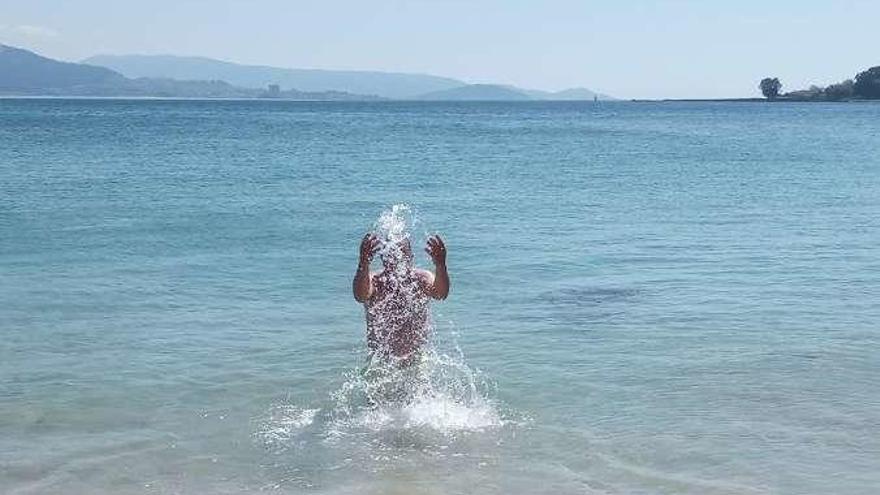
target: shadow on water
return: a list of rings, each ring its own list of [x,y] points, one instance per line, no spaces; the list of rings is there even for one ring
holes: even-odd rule
[[[624,288],[592,287],[574,287],[545,292],[538,297],[538,302],[559,306],[575,306],[579,307],[588,306],[597,306],[616,303],[626,303],[633,299],[639,294],[637,290]]]
[[[640,290],[625,288],[595,287],[569,287],[542,293],[521,305],[524,309],[518,314],[510,316],[514,320],[571,329],[582,329],[591,324],[604,323],[625,317],[632,304],[636,303],[641,294]]]

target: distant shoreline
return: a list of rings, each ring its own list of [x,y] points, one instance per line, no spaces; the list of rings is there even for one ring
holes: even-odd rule
[[[325,103],[329,102],[350,103],[508,103],[529,104],[552,103],[579,103],[599,105],[603,104],[630,103],[720,103],[724,102],[745,103],[867,103],[880,101],[867,99],[821,100],[808,100],[781,98],[770,100],[763,98],[695,98],[636,99],[592,100],[501,100],[495,99],[473,100],[407,99],[378,98],[372,99],[307,99],[252,97],[207,97],[144,96],[140,95],[124,96],[47,95],[30,95],[0,94],[0,100],[93,100],[104,101],[108,100],[131,101],[250,101],[273,102],[304,102]]]
[[[526,103],[588,103],[592,104],[628,102],[631,100],[601,100],[597,102],[593,100],[517,100],[487,99],[483,100],[473,99],[450,100],[434,99],[398,99],[386,98],[364,99],[317,99],[313,98],[307,99],[283,98],[249,97],[186,97],[164,96],[144,96],[140,95],[124,96],[39,95],[0,95],[0,100],[138,100],[161,101],[254,101],[277,102],[329,102],[352,103]]]
[[[755,98],[737,98],[693,99],[637,99],[625,100],[632,102],[741,102],[745,103],[754,102],[779,103],[835,103],[872,102],[877,100],[854,98],[835,100],[801,99],[793,98],[784,98],[782,97],[771,100],[757,97]]]
[[[661,99],[632,99],[626,101],[637,102],[758,102],[769,101],[764,98],[679,98],[665,98]]]

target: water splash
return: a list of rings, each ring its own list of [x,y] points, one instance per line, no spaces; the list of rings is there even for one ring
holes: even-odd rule
[[[418,221],[416,214],[408,204],[396,204],[381,212],[373,227],[373,232],[380,241],[380,248],[378,254],[385,268],[385,272],[398,282],[409,282],[406,279],[407,271],[414,258],[412,250],[412,232]],[[409,287],[404,290],[408,294],[414,294],[417,288]]]
[[[416,215],[409,205],[404,203],[392,205],[394,206],[381,212],[373,227],[386,247],[410,238],[413,227],[418,223]]]
[[[407,204],[395,204],[381,213],[374,225],[375,232],[382,243],[379,254],[384,268],[379,278],[382,289],[368,307],[367,314],[369,334],[376,336],[376,344],[364,365],[349,373],[344,384],[332,397],[335,403],[328,430],[332,436],[359,429],[374,431],[417,431],[447,435],[501,426],[503,421],[489,398],[491,384],[477,371],[468,366],[453,334],[450,345],[442,348],[446,335],[439,335],[430,310],[430,302],[418,270],[414,265],[412,249],[413,234],[419,218]]]
[[[255,435],[264,446],[273,450],[285,450],[290,447],[300,433],[305,429],[312,425],[321,409],[315,408],[304,408],[291,404],[278,404],[273,406],[264,419],[260,421],[259,427]]]
[[[457,344],[453,352],[444,352],[434,341],[422,353],[418,363],[407,367],[399,367],[392,361],[369,361],[363,368],[350,372],[342,387],[333,394],[334,406],[328,422],[328,433],[331,438],[362,431],[382,432],[406,432],[431,436],[451,437],[462,433],[473,432],[499,427],[505,424],[496,403],[490,398],[495,387],[482,373],[467,364]]]
[[[453,325],[438,329],[430,315],[428,300],[413,275],[412,254],[408,250],[416,217],[407,205],[397,204],[382,212],[373,227],[382,244],[379,253],[383,261],[388,301],[378,300],[370,303],[379,309],[372,317],[370,327],[377,337],[377,343],[366,356],[362,354],[353,368],[344,375],[342,386],[329,394],[328,402],[317,408],[287,404],[277,407],[263,420],[256,437],[268,447],[276,448],[280,445],[295,447],[306,438],[319,441],[328,448],[335,446],[348,457],[359,451],[369,458],[380,451],[384,457],[401,444],[428,449],[433,445],[439,448],[458,436],[497,429],[508,423],[493,395],[495,386],[478,370],[468,365],[458,344]],[[392,333],[413,322],[424,327],[419,329],[425,338],[410,355],[388,347],[397,337]]]
[[[367,339],[374,358],[370,363],[368,372],[378,381],[385,381],[388,376],[397,376],[389,370],[381,369],[383,365],[412,368],[411,364],[421,357],[421,353],[433,329],[430,312],[430,296],[428,290],[430,273],[415,267],[411,230],[416,220],[411,209],[406,204],[398,204],[382,212],[374,226],[374,233],[380,242],[379,254],[381,259],[382,270],[372,278],[373,294],[365,306],[367,325]]]

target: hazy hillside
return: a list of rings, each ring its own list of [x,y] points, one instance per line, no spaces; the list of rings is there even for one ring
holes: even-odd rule
[[[0,44],[0,90],[7,92],[29,94],[36,89],[59,90],[72,90],[83,87],[101,85],[110,85],[122,82],[126,79],[121,75],[106,68],[80,64],[62,62],[46,58],[29,51]]]
[[[109,69],[90,65],[62,62],[44,57],[23,49],[0,45],[0,95],[48,96],[147,97],[212,98],[270,98],[304,100],[369,100],[375,97],[336,91],[317,91],[307,92],[292,90],[271,93],[264,89],[239,87],[220,80],[179,80],[168,78],[149,78],[143,77],[131,79]]]
[[[415,98],[421,100],[479,101],[509,101],[530,100],[532,97],[520,90],[506,86],[487,84],[474,84],[470,85],[465,85],[449,89],[431,92],[420,95]]]
[[[606,95],[596,93],[584,88],[574,88],[556,92],[549,92],[537,90],[529,90],[507,85],[479,84],[473,84],[419,95],[413,99],[426,100],[477,101],[475,100],[492,101],[553,100],[561,101],[566,100],[571,101],[580,100],[593,101],[595,96],[600,100],[613,100],[613,98]]]
[[[552,92],[533,90],[526,91],[529,95],[536,99],[566,101],[579,101],[581,100],[588,101],[596,99],[601,100],[613,100],[616,98],[603,94],[594,92],[585,88],[571,88],[556,92]]]
[[[520,100],[592,100],[595,94],[590,90],[579,88],[554,93],[522,89],[511,86],[487,84],[466,84],[453,79],[415,74],[400,74],[373,72],[287,69],[240,65],[203,58],[164,56],[99,56],[88,59],[90,64],[67,63],[47,58],[23,49],[0,45],[0,93],[18,95],[93,96],[128,96],[238,98],[255,98],[266,97],[309,100],[360,100],[381,98],[472,101],[481,100],[513,101]],[[271,83],[282,87],[270,94],[267,89]],[[108,65],[112,68],[101,67],[92,64]],[[604,95],[599,95],[600,99],[611,99]]]
[[[269,84],[279,84],[284,90],[294,89],[302,91],[336,91],[393,98],[407,98],[426,93],[460,86],[466,83],[454,79],[420,74],[304,69],[292,69],[263,66],[244,65],[200,57],[185,57],[165,55],[98,55],[85,60],[85,63],[107,67],[131,78],[145,77],[204,80],[222,80],[236,86],[265,89]]]

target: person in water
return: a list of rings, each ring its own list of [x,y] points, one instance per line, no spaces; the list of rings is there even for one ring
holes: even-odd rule
[[[373,355],[405,365],[414,363],[418,358],[421,348],[427,340],[430,327],[430,317],[429,304],[431,299],[442,300],[447,298],[450,288],[450,279],[446,264],[446,248],[442,239],[436,235],[429,238],[425,249],[435,265],[435,273],[416,267],[409,238],[382,241],[374,234],[370,233],[363,238],[360,248],[360,257],[353,283],[354,298],[365,306],[367,329],[367,343]],[[377,252],[381,257],[384,269],[380,272],[370,272],[370,264]]]

